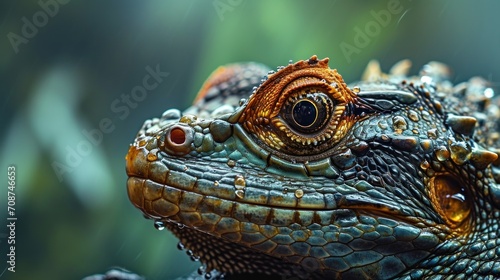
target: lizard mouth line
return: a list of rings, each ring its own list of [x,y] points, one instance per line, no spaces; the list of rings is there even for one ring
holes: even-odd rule
[[[175,222],[184,222],[179,220],[179,212],[193,213],[208,212],[221,214],[234,215],[234,212],[239,211],[252,213],[258,215],[269,216],[268,211],[290,211],[288,214],[293,217],[299,213],[312,212],[326,212],[330,211],[333,213],[350,210],[356,212],[379,217],[383,216],[393,220],[397,220],[414,224],[437,225],[428,219],[423,218],[419,218],[404,212],[404,209],[395,207],[387,203],[367,199],[357,195],[348,195],[338,196],[336,206],[325,207],[321,204],[314,207],[287,206],[283,205],[259,203],[252,201],[238,198],[234,193],[232,197],[217,196],[213,194],[205,194],[196,190],[196,186],[189,190],[167,184],[158,183],[151,179],[143,178],[133,175],[129,175],[127,186],[130,199],[137,208],[141,209],[144,214],[153,219],[166,219]]]

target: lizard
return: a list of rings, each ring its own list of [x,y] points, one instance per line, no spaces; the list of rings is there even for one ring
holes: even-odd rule
[[[398,64],[387,74],[382,73],[377,63],[370,63],[362,81],[347,85],[337,70],[329,67],[329,58],[319,59],[315,56],[279,67],[274,71],[259,63],[232,64],[220,67],[207,79],[191,107],[182,112],[177,109],[167,109],[161,117],[146,120],[126,154],[127,190],[130,201],[159,229],[168,228],[180,241],[179,245],[203,265],[200,272],[206,279],[240,279],[257,275],[279,279],[499,279],[500,272],[500,149],[499,102],[485,80],[478,78],[456,85],[449,81],[449,70],[441,63],[428,63],[417,76],[408,76],[408,60]]]

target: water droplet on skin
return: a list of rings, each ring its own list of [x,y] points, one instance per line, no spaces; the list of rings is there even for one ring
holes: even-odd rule
[[[245,178],[241,175],[236,175],[235,177],[234,184],[236,189],[239,190],[243,190],[245,188],[246,184]]]
[[[184,250],[185,249],[185,245],[183,243],[179,242],[177,245],[177,248],[180,250]]]
[[[405,119],[403,117],[399,116],[395,116],[392,120],[393,120],[393,125],[394,129],[399,130],[406,130],[407,128],[407,123]]]
[[[148,153],[147,156],[147,160],[151,162],[154,161],[156,161],[158,158],[156,154],[152,151]]]
[[[219,186],[219,182],[218,181],[214,181],[214,186],[217,187]]]
[[[190,257],[191,260],[195,262],[199,261],[200,258],[198,256],[194,256],[194,255]]]
[[[268,73],[268,75],[274,74],[276,72],[273,70],[269,70]]]
[[[361,90],[359,86],[354,86],[352,90],[353,92],[357,94],[357,92],[358,94]]]
[[[304,193],[305,192],[301,189],[297,189],[294,193],[295,197],[299,199],[303,197]]]
[[[283,194],[287,194],[288,192],[288,188],[285,187],[283,190]]]
[[[430,167],[430,165],[428,161],[424,160],[420,165],[421,169],[426,170]]]
[[[244,197],[244,190],[237,190],[236,189],[235,194],[238,198],[243,199]]]
[[[155,221],[154,224],[154,226],[156,229],[161,231],[162,230],[165,228],[164,222],[162,221]]]
[[[192,250],[188,250],[187,249],[186,254],[191,257],[192,255],[193,257],[193,253]]]
[[[204,276],[205,279],[211,279],[212,277],[210,273],[208,271]]]
[[[197,119],[197,116],[193,115],[185,115],[181,117],[179,121],[181,123],[190,124],[194,123]]]
[[[438,135],[437,129],[429,129],[427,132],[427,136],[432,139],[437,139]]]
[[[200,275],[204,275],[204,274],[206,270],[207,269],[203,266],[200,266],[197,271],[198,274]]]
[[[139,147],[141,147],[145,146],[147,142],[144,140],[140,140],[138,144]]]
[[[419,121],[419,117],[418,113],[413,110],[409,110],[408,115],[409,119],[415,122],[418,122]]]
[[[444,146],[441,146],[436,148],[435,153],[437,159],[442,162],[447,160],[450,156],[450,153],[448,149]]]
[[[234,160],[230,159],[227,161],[227,165],[232,168],[236,166],[236,162]]]
[[[241,100],[240,98],[239,105],[240,106],[242,106],[246,101],[246,99],[242,98]],[[258,88],[256,86],[254,91]]]
[[[177,223],[177,225],[179,229],[182,229],[186,226],[185,225],[181,223]]]
[[[289,64],[293,64],[293,60],[289,60]]]
[[[459,142],[455,143],[452,143],[450,146],[451,158],[455,164],[459,165],[463,164],[469,160],[472,154],[472,152],[469,146],[464,142]]]

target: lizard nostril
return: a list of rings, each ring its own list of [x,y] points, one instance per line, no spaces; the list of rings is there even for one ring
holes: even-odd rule
[[[188,154],[192,149],[193,138],[194,132],[192,128],[188,126],[176,124],[166,130],[164,134],[159,139],[160,142],[159,147],[170,155],[182,156]]]
[[[180,128],[176,127],[170,131],[170,136],[169,134],[170,140],[170,141],[176,144],[181,145],[185,143],[186,137],[184,130],[183,130]]]

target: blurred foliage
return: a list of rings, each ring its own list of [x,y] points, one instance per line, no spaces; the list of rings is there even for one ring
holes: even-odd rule
[[[369,60],[378,59],[386,71],[397,61],[408,57],[414,62],[413,73],[429,60],[437,60],[447,63],[454,69],[454,82],[467,80],[471,76],[480,75],[491,81],[497,91],[500,78],[499,2],[493,1],[363,1],[291,1],[209,0],[93,1],[32,0],[28,1],[3,1],[0,5],[1,129],[4,135],[0,141],[2,175],[10,164],[17,166],[16,210],[16,274],[5,271],[7,248],[5,226],[0,232],[0,279],[77,279],[118,265],[155,279],[171,279],[188,274],[199,266],[175,248],[177,241],[171,234],[154,230],[152,221],[146,220],[128,201],[125,187],[124,156],[143,120],[160,115],[167,108],[186,108],[207,76],[219,65],[241,61],[258,61],[274,67],[312,56],[331,57],[330,67],[338,68],[348,82],[357,80]],[[125,115],[112,108],[114,103],[125,105],[122,97],[141,84],[148,67],[154,68],[158,66],[170,75]],[[86,138],[83,131],[96,131],[103,119],[109,119],[114,129],[85,147]],[[74,166],[66,165],[70,154],[79,148],[86,152]],[[7,200],[5,187],[0,196],[0,218],[5,221]],[[389,9],[396,4],[401,10],[381,20],[374,16]],[[59,177],[53,166],[56,162],[68,166]],[[342,43],[356,47],[356,51],[346,56]],[[36,30],[23,36],[26,22],[33,24]],[[363,31],[367,37],[362,41],[358,30]]]

